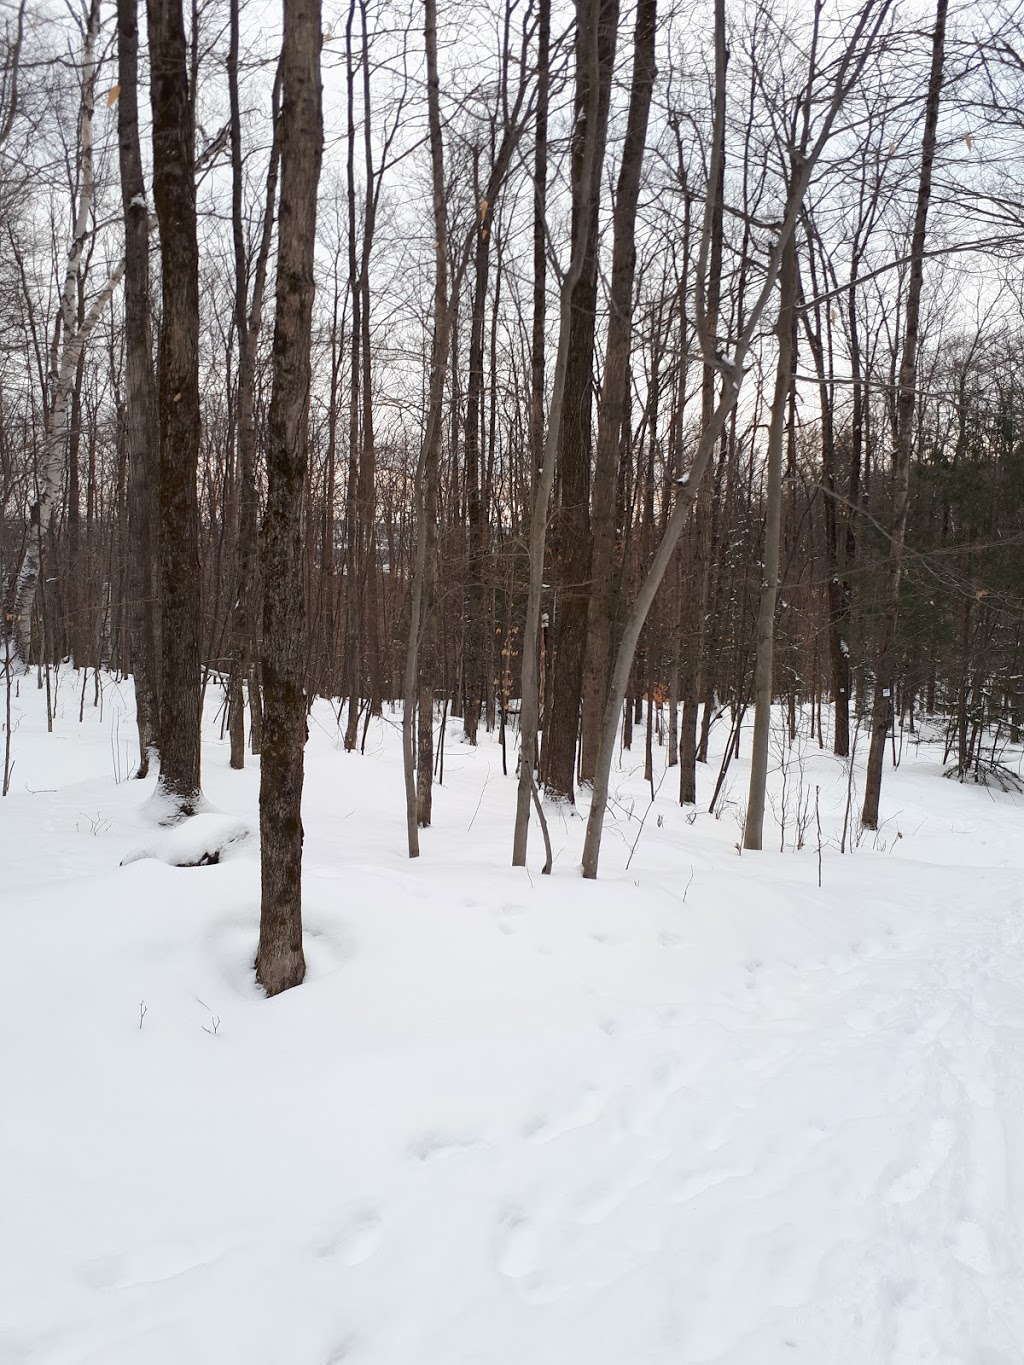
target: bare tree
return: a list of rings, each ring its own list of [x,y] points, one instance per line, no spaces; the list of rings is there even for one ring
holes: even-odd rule
[[[868,828],[877,829],[885,743],[894,712],[893,694],[896,674],[896,636],[904,549],[910,502],[910,469],[915,436],[916,387],[918,370],[920,313],[928,216],[944,68],[946,23],[948,0],[938,0],[932,38],[931,68],[926,98],[920,172],[910,253],[910,276],[905,308],[902,356],[899,370],[896,410],[892,513],[881,636],[878,651],[862,823]]]
[[[37,496],[31,511],[30,528],[19,570],[13,581],[5,614],[13,624],[13,638],[25,663],[28,659],[31,629],[31,613],[37,587],[43,551],[64,472],[70,409],[86,345],[121,279],[125,262],[119,261],[96,296],[80,316],[79,303],[84,264],[91,237],[95,182],[93,123],[99,62],[99,0],[91,0],[82,34],[79,177],[71,240],[62,282],[59,319],[54,333],[52,401],[46,415],[44,446],[37,479]]]
[[[756,628],[756,649],[754,683],[755,718],[751,752],[751,767],[743,845],[748,850],[760,850],[762,846],[773,691],[775,618],[779,590],[783,465],[787,420],[790,415],[796,351],[797,245],[795,229],[784,246],[779,269],[779,303],[775,332],[778,350],[775,383],[770,413],[767,448],[764,547],[761,590]],[[820,6],[815,8],[808,74],[804,96],[785,128],[785,145],[791,148],[789,178],[791,182],[807,153],[811,129],[811,102],[817,77]]]
[[[257,350],[261,328],[273,229],[280,149],[279,106],[281,73],[279,65],[272,93],[273,136],[266,178],[264,207],[254,260],[245,244],[243,154],[238,78],[240,29],[239,0],[230,0],[228,74],[230,115],[229,129],[232,182],[232,238],[234,255],[235,297],[234,322],[238,349],[235,433],[238,491],[237,499],[236,584],[232,615],[232,658],[229,685],[230,765],[237,770],[244,766],[245,740],[245,682],[249,682],[250,704],[258,706],[258,684],[254,662],[257,555],[258,500],[256,478],[255,386]]]
[[[572,149],[573,183],[571,234],[582,233],[586,243],[583,263],[571,303],[569,344],[559,438],[552,554],[557,589],[553,615],[553,663],[545,710],[540,770],[546,795],[558,801],[573,803],[586,644],[591,560],[590,499],[595,338],[599,248],[598,224],[619,11],[618,0],[601,0],[593,14],[577,9],[576,124]],[[591,134],[594,142],[594,170],[584,200],[581,166]],[[593,130],[584,120],[591,118],[590,82],[597,83]],[[584,229],[577,220],[587,220]]]
[[[436,0],[424,0],[428,117],[434,237],[434,272],[433,331],[426,421],[416,473],[416,504],[418,519],[411,596],[409,636],[404,687],[403,745],[409,857],[419,856],[418,825],[430,817],[422,802],[430,797],[421,790],[430,783],[430,769],[424,774],[422,763],[417,783],[416,714],[419,709],[419,725],[432,725],[432,683],[429,706],[421,705],[420,656],[433,577],[437,527],[437,508],[444,391],[450,342],[452,309],[448,291],[448,236],[437,49]]]
[[[159,732],[159,550],[154,498],[158,476],[156,388],[153,367],[149,267],[150,218],[141,155],[138,107],[138,0],[118,0],[118,127],[122,205],[125,227],[125,275],[126,433],[129,469],[129,513],[132,532],[132,651],[140,757],[138,777],[146,777]]]
[[[629,359],[632,337],[636,259],[636,219],[648,123],[655,73],[656,0],[640,0],[636,11],[633,66],[628,117],[613,216],[613,244],[608,325],[600,400],[592,504],[593,547],[582,692],[583,701],[581,770],[584,781],[591,781],[597,757],[611,652],[616,496],[629,393]]]
[[[712,453],[738,400],[747,358],[765,310],[775,290],[786,245],[795,228],[810,178],[830,137],[836,116],[859,76],[889,12],[890,0],[867,0],[858,13],[844,51],[830,69],[834,71],[832,89],[824,104],[816,137],[791,177],[781,218],[758,291],[736,340],[731,358],[705,349],[705,359],[721,368],[723,376],[720,397],[709,422],[703,427],[690,469],[649,570],[628,615],[613,670],[583,854],[583,876],[596,878],[612,760],[617,738],[621,705],[628,685],[637,642],[659,586],[673,554],[689,508],[707,468]],[[703,319],[714,197],[708,195],[698,261],[696,305],[697,333],[707,349]],[[724,86],[726,58],[724,0],[715,0],[716,90]],[[709,183],[716,182],[722,137],[719,128],[714,138]],[[716,124],[725,117],[724,103],[716,100]]]
[[[167,820],[181,819],[196,812],[201,802],[200,570],[196,479],[200,444],[199,343],[199,285],[194,134],[194,93],[192,89],[181,0],[147,0],[151,75],[154,199],[160,234],[162,301],[158,360],[159,496],[161,575],[160,791]]]
[[[268,425],[268,497],[263,532],[264,584],[263,627],[264,730],[261,764],[260,805],[262,892],[259,946],[256,961],[256,978],[270,996],[301,983],[305,970],[301,922],[302,798],[306,733],[305,636],[302,530],[307,460],[317,196],[323,145],[320,58],[322,33],[320,0],[285,0],[282,56],[281,179],[272,392]]]
[[[530,805],[535,802],[540,813],[535,780],[537,730],[539,719],[539,655],[547,521],[564,409],[566,379],[572,330],[572,307],[574,292],[584,270],[591,226],[591,214],[578,212],[573,215],[570,263],[560,285],[559,333],[541,468],[536,478],[529,530],[529,585],[523,635],[520,734],[520,762],[512,861],[515,866],[526,866]],[[577,103],[575,137],[578,149],[573,178],[573,195],[578,204],[590,204],[597,172],[599,141],[599,55],[596,37],[600,13],[600,0],[577,0],[577,60],[589,68],[582,78],[586,102]],[[550,871],[550,852],[546,868]]]

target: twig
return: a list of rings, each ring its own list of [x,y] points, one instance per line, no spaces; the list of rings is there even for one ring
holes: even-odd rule
[[[532,770],[530,774],[531,793],[541,829],[546,853],[546,861],[542,869],[542,874],[547,876],[551,873],[553,858],[548,826]]]
[[[651,800],[641,819],[639,828],[628,857],[625,870],[628,871],[643,831],[646,820],[655,803],[655,799],[665,779],[667,772],[666,768],[656,790],[652,796]]]
[[[490,765],[488,762],[487,769],[487,773],[475,810],[467,828],[467,833],[471,831],[474,822],[480,810],[485,791],[490,780]]]

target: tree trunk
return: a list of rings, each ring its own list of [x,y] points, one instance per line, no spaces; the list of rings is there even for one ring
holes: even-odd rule
[[[813,308],[813,325],[807,308],[802,309],[804,325],[815,369],[820,405],[823,485],[822,493],[824,529],[829,660],[834,716],[833,752],[840,757],[849,757],[850,658],[849,653],[850,589],[840,563],[839,515],[833,393],[830,370],[831,346],[827,357],[822,333],[821,306],[816,302]],[[814,239],[808,232],[809,252],[814,253]],[[812,254],[812,288],[817,293]]]
[[[576,32],[576,95],[577,123],[574,135],[572,220],[574,236],[585,219],[586,252],[571,304],[570,338],[565,380],[564,406],[560,429],[555,553],[558,586],[553,623],[554,637],[550,703],[546,710],[541,771],[546,795],[560,801],[574,802],[576,756],[587,629],[591,551],[589,503],[592,444],[593,370],[597,292],[598,216],[618,18],[618,0],[598,0],[596,23],[578,12]],[[583,198],[581,170],[588,130],[589,85],[597,79],[594,174]],[[596,48],[596,73],[589,53]]]
[[[583,272],[590,226],[590,214],[573,214],[570,264],[561,284],[558,341],[542,463],[536,479],[529,529],[529,585],[523,633],[520,729],[521,748],[512,865],[526,866],[530,807],[535,798],[536,741],[540,709],[540,656],[547,516],[553,483],[563,412],[571,331],[571,307],[575,288]],[[597,172],[599,83],[597,42],[585,44],[590,67],[586,105],[576,111],[578,121],[574,136],[582,148],[574,190],[580,202],[589,202]],[[577,25],[596,32],[601,0],[577,0]]]
[[[306,731],[306,703],[304,669],[305,609],[302,564],[304,487],[307,461],[317,196],[323,141],[320,63],[321,37],[321,0],[285,0],[282,58],[281,189],[273,360],[273,385],[268,422],[268,495],[264,529],[263,677],[264,707],[260,797],[262,896],[256,978],[270,996],[301,983],[305,970],[301,924],[302,796]]]
[[[199,352],[199,295],[193,112],[181,0],[147,0],[151,65],[154,200],[160,230],[162,299],[158,370],[159,447],[160,459],[159,499],[161,578],[160,794],[167,807],[163,817],[172,821],[195,813],[201,803],[200,764],[201,681],[200,676],[200,570],[198,536],[197,470],[200,441]]]
[[[412,581],[409,634],[406,658],[403,721],[403,749],[409,858],[419,856],[419,813],[430,797],[417,794],[417,754],[415,721],[423,687],[433,685],[433,678],[420,679],[420,655],[433,580],[444,389],[451,334],[451,308],[448,296],[448,249],[443,148],[437,56],[436,0],[424,0],[429,134],[432,176],[432,197],[435,252],[434,323],[426,423],[416,475],[417,536]],[[425,781],[432,782],[432,768]]]
[[[279,66],[272,93],[273,130],[260,241],[252,276],[252,294],[249,302],[250,262],[246,253],[243,213],[243,155],[238,87],[239,0],[231,0],[230,19],[229,84],[232,181],[232,222],[235,271],[235,326],[238,343],[238,366],[236,388],[236,440],[238,491],[238,517],[235,589],[232,614],[232,655],[229,686],[230,730],[230,766],[235,770],[244,768],[245,740],[244,684],[255,652],[255,581],[258,571],[255,400],[256,358],[272,237],[280,145],[279,108],[281,70]]]
[[[633,289],[636,261],[635,234],[637,207],[655,69],[656,0],[639,0],[635,22],[633,70],[629,110],[615,203],[608,331],[600,402],[592,503],[593,544],[582,693],[582,779],[591,783],[597,759],[610,660],[614,603],[613,579],[616,538],[616,497],[620,454],[629,394],[629,362],[633,316]]]
[[[484,607],[484,557],[486,550],[486,528],[483,512],[480,465],[482,410],[484,387],[484,337],[485,309],[488,285],[490,243],[494,206],[490,196],[484,194],[479,202],[474,269],[475,278],[470,333],[465,433],[465,480],[469,534],[467,552],[465,611],[466,628],[464,662],[465,683],[464,734],[470,744],[475,746],[487,666]]]
[[[795,232],[787,242],[780,271],[780,298],[776,332],[778,351],[775,385],[769,424],[767,458],[763,573],[757,622],[754,691],[755,715],[751,754],[751,767],[744,835],[744,849],[761,850],[765,807],[772,696],[775,616],[779,585],[783,455],[786,418],[793,378],[796,277]]]
[[[141,156],[138,113],[138,27],[137,0],[118,0],[118,126],[122,207],[125,225],[125,309],[126,429],[129,477],[131,644],[140,755],[137,777],[147,777],[151,752],[156,749],[159,730],[158,672],[160,624],[158,589],[160,569],[155,500],[157,477],[157,418],[149,287],[149,218]]]
[[[872,725],[867,768],[862,823],[866,828],[877,829],[885,740],[893,718],[893,692],[896,674],[896,639],[903,554],[909,508],[910,471],[914,434],[920,310],[927,225],[943,76],[946,15],[949,0],[938,0],[932,40],[932,60],[926,102],[921,164],[910,256],[910,277],[905,314],[904,338],[898,382],[896,437],[894,457],[893,505],[882,620],[872,711]]]

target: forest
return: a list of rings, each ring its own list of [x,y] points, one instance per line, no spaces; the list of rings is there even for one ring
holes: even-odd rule
[[[751,747],[742,846],[763,844],[773,708],[841,759],[867,758],[864,790],[846,811],[849,828],[877,830],[889,771],[924,716],[941,726],[951,781],[1019,788],[1003,753],[1024,728],[1024,184],[1024,17],[1015,3],[621,0],[285,0],[283,14],[249,0],[4,1],[0,14],[0,587],[3,597],[4,797],[18,758],[11,699],[73,662],[82,701],[107,673],[135,678],[140,776],[159,765],[160,819],[169,824],[203,810],[199,717],[213,702],[236,770],[259,754],[262,910],[256,977],[271,996],[303,980],[301,893],[303,754],[310,706],[328,698],[345,750],[359,756],[373,717],[401,713],[407,853],[418,856],[449,734],[495,737],[519,798],[507,850],[521,866],[555,811],[578,806],[583,877],[597,877],[612,763],[622,748],[639,755],[650,784],[661,752],[682,806],[692,806],[714,728],[727,735],[712,808],[742,743]]]

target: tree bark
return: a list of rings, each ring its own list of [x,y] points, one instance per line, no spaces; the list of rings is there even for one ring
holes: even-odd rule
[[[160,234],[162,301],[158,367],[159,499],[161,575],[160,794],[165,805],[164,819],[175,820],[195,813],[201,802],[200,773],[201,686],[200,671],[200,605],[201,579],[198,539],[197,467],[200,443],[199,348],[199,294],[194,139],[194,112],[181,0],[147,0],[153,125],[153,189]]]
[[[557,476],[558,507],[555,522],[557,574],[557,593],[553,618],[553,667],[545,719],[541,771],[547,797],[573,804],[591,574],[590,483],[598,245],[598,220],[618,17],[618,0],[599,0],[596,19],[577,17],[576,120],[573,154],[573,234],[586,219],[584,263],[573,292]],[[581,172],[588,129],[589,85],[597,80],[594,138],[594,170],[584,198]]]
[[[639,0],[635,22],[633,67],[629,110],[615,203],[608,328],[600,403],[592,501],[593,544],[582,693],[582,742],[581,773],[584,782],[591,783],[596,765],[611,653],[618,472],[629,393],[629,363],[633,316],[633,289],[636,263],[635,226],[648,122],[655,72],[656,0]]]
[[[540,709],[540,656],[547,519],[562,421],[571,332],[571,308],[575,288],[583,272],[590,228],[589,214],[573,215],[570,265],[561,283],[558,341],[542,463],[536,479],[529,529],[529,581],[521,664],[520,761],[512,865],[526,866],[530,808],[536,797],[536,743]],[[577,192],[580,202],[589,202],[597,172],[599,83],[597,42],[590,42],[588,55],[590,63],[586,107],[577,109],[577,132],[582,145]],[[589,26],[596,32],[601,0],[577,0],[577,24]],[[538,815],[543,811],[537,801]]]
[[[270,996],[301,983],[305,971],[301,923],[302,797],[306,732],[305,654],[305,608],[302,566],[304,488],[307,462],[317,197],[323,144],[320,59],[322,33],[320,0],[285,0],[282,58],[281,181],[272,392],[268,422],[268,495],[264,529],[263,675],[264,705],[260,797],[262,896],[256,978]]]

